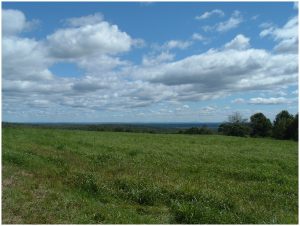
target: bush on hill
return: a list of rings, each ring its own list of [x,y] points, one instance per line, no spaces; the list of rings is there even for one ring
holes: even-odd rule
[[[224,135],[233,136],[245,137],[249,135],[250,133],[250,128],[247,122],[247,119],[244,119],[240,113],[236,112],[235,113],[229,116],[228,117],[228,122],[221,124],[218,129],[218,132]]]

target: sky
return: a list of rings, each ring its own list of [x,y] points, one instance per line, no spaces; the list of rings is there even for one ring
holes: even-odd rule
[[[2,120],[12,122],[222,122],[227,120],[229,114],[239,112],[246,118],[260,111],[272,120],[282,109],[294,114],[298,113],[298,4],[291,2],[121,2],[2,2]]]

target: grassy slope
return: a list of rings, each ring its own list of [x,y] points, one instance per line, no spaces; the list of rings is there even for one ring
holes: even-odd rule
[[[97,132],[19,128],[3,128],[2,168],[2,192],[2,223],[179,223],[297,223],[298,195],[298,150],[296,142],[219,136],[199,136]]]

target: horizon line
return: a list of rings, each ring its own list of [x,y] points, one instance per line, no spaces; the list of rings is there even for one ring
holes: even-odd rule
[[[46,124],[44,123],[51,124],[57,124],[59,123],[64,124],[62,123],[69,124],[176,124],[193,123],[199,123],[203,124],[208,123],[222,123],[220,122],[197,122],[193,121],[187,122],[154,122],[156,121],[152,122],[20,122],[6,121],[2,121],[2,123],[16,123],[33,124]]]

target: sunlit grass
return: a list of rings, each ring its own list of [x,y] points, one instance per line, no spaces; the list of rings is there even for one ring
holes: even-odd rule
[[[211,135],[196,136],[169,134],[153,134],[75,131],[51,129],[19,128],[3,128],[2,171],[3,175],[2,216],[2,223],[121,223],[199,223],[298,223],[298,148],[296,142],[265,139],[242,138]]]

